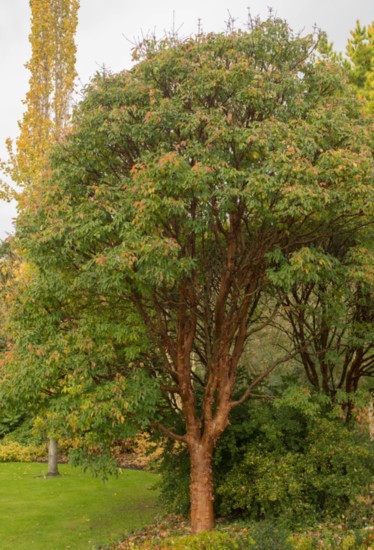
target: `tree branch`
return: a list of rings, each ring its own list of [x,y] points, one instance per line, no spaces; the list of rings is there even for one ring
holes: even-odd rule
[[[230,408],[235,407],[243,403],[248,399],[251,394],[253,388],[260,382],[268,376],[269,376],[274,369],[281,364],[297,356],[300,352],[300,350],[295,351],[295,352],[288,354],[274,362],[267,370],[256,378],[250,385],[239,400],[230,403]]]
[[[157,422],[156,421],[153,425],[154,428],[158,429],[164,433],[164,434],[173,439],[177,441],[181,441],[182,442],[187,443],[187,436],[183,436],[176,434],[161,424]]]

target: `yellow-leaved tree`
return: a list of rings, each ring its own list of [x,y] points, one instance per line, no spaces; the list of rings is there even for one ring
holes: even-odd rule
[[[79,0],[30,0],[31,14],[31,32],[29,38],[32,50],[31,60],[25,65],[30,72],[29,88],[24,101],[26,108],[22,120],[19,124],[20,132],[13,149],[12,144],[8,139],[8,150],[10,154],[10,173],[14,182],[20,185],[35,184],[46,168],[48,156],[52,144],[62,138],[69,122],[71,101],[76,75],[75,63],[76,59],[75,37],[78,19]]]

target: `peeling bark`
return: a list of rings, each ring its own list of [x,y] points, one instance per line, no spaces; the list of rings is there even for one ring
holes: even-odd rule
[[[198,533],[204,531],[208,531],[214,529],[214,519],[213,500],[214,502],[213,487],[212,462],[213,458],[213,448],[207,446],[200,443],[194,443],[189,446],[191,467],[190,472],[190,487],[191,509],[191,527],[192,533]]]

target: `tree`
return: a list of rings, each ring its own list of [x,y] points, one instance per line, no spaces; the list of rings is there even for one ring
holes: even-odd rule
[[[374,318],[373,295],[373,256],[370,248],[358,245],[352,239],[353,235],[345,233],[331,237],[323,246],[311,253],[308,249],[301,251],[275,275],[282,314],[278,327],[288,335],[294,351],[299,350],[298,357],[304,369],[307,380],[314,388],[324,392],[334,402],[338,399],[344,401],[348,419],[353,406],[352,399],[360,384],[366,378],[374,376],[374,345],[373,322]],[[298,275],[293,278],[288,272],[296,268]]]
[[[251,30],[208,35],[187,39],[146,40],[135,50],[136,66],[116,75],[96,75],[73,118],[73,129],[55,151],[51,174],[43,181],[43,194],[21,214],[17,230],[20,243],[42,275],[43,289],[48,283],[49,306],[37,309],[34,303],[27,303],[34,327],[43,327],[47,310],[56,322],[53,329],[57,345],[46,328],[29,333],[24,315],[17,342],[25,358],[37,367],[28,374],[37,384],[47,364],[51,382],[63,363],[54,355],[63,338],[70,358],[78,354],[77,334],[81,349],[98,335],[111,351],[100,365],[108,373],[145,373],[142,382],[125,388],[124,399],[137,404],[138,411],[146,410],[156,429],[187,446],[190,458],[191,523],[194,533],[214,526],[212,461],[215,445],[228,425],[231,410],[249,398],[254,387],[281,362],[282,358],[254,378],[246,388],[236,387],[236,375],[249,335],[262,327],[255,323],[257,305],[268,283],[268,271],[282,257],[292,261],[301,248],[311,250],[320,240],[363,223],[366,201],[372,194],[370,132],[339,68],[315,56],[316,42],[312,36],[294,36],[285,22],[271,18],[265,22],[255,21]],[[156,414],[144,392],[147,371],[163,396]],[[86,368],[100,386],[96,360],[90,360]],[[71,378],[82,376],[82,366],[70,369]],[[129,366],[127,346],[132,346],[133,361]],[[39,352],[43,363],[29,360]],[[68,307],[72,315],[63,315]]]
[[[16,141],[15,153],[12,149],[12,143],[8,140],[8,150],[10,157],[8,171],[15,183],[26,186],[26,190],[18,196],[19,208],[28,208],[28,202],[38,196],[40,180],[46,175],[49,154],[52,144],[58,142],[64,135],[70,119],[72,94],[76,75],[75,64],[76,47],[74,38],[77,26],[77,15],[79,7],[79,0],[30,0],[31,14],[31,28],[30,41],[32,52],[31,59],[25,66],[31,73],[27,95],[25,100],[26,110],[20,125],[20,134]],[[57,475],[57,441],[53,439],[49,443],[49,475]]]
[[[351,33],[351,37],[348,41],[346,51],[348,57],[350,61],[350,65],[348,65],[348,73],[351,81],[357,91],[359,96],[364,98],[368,101],[367,106],[372,113],[374,109],[374,22],[367,27],[363,26],[357,20],[355,29]]]
[[[12,144],[8,140],[8,151],[11,159],[10,170],[13,181],[19,184],[35,184],[36,180],[42,176],[45,171],[51,144],[61,139],[66,129],[70,117],[72,96],[76,74],[75,65],[76,48],[74,39],[77,26],[77,15],[79,7],[79,0],[30,0],[31,14],[31,33],[29,38],[32,52],[30,61],[25,66],[30,72],[29,89],[24,100],[26,110],[20,123],[20,134],[16,141],[15,153],[12,149]]]
[[[300,349],[299,359],[304,368],[307,379],[312,385],[325,393],[334,401],[338,393],[346,392],[348,418],[353,394],[364,380],[374,375],[374,345],[372,325],[374,313],[373,304],[373,261],[372,236],[369,232],[373,214],[369,201],[366,207],[367,224],[363,230],[337,234],[321,243],[312,255],[309,249],[300,252],[291,263],[285,261],[282,271],[276,275],[279,300],[282,304],[282,321],[276,325],[288,335],[295,350]],[[353,84],[358,96],[369,100],[365,105],[371,110],[370,95],[371,91],[370,78],[373,67],[373,26],[363,27],[358,21],[347,46],[348,63],[333,51],[333,45],[324,37],[319,49],[323,55],[330,56],[347,70],[349,81]],[[299,273],[297,280],[286,271],[295,269],[295,265]]]

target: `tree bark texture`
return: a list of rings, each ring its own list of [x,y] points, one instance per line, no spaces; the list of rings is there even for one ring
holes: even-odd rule
[[[213,448],[209,448],[201,443],[199,444],[193,444],[189,446],[190,456],[190,488],[191,510],[191,526],[193,534],[214,529],[214,516],[213,503],[214,499],[213,486],[212,466]]]
[[[48,471],[47,476],[50,477],[55,476],[59,476],[58,465],[58,445],[57,440],[53,438],[49,438],[48,443]]]

